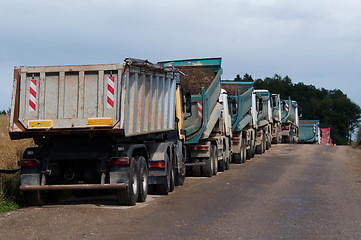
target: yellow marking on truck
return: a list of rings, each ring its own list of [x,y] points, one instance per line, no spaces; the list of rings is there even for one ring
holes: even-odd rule
[[[53,121],[51,120],[29,120],[28,123],[28,128],[31,129],[47,128],[51,128],[53,124]]]
[[[87,124],[88,126],[97,127],[102,127],[107,126],[105,127],[111,126],[109,127],[113,126],[113,119],[111,118],[88,118],[87,120]]]
[[[185,137],[183,133],[181,133],[181,130],[184,129],[184,114],[183,110],[182,97],[181,90],[179,85],[177,85],[176,92],[176,97],[175,101],[176,107],[176,117],[177,117],[179,121],[178,122],[178,131],[179,139],[185,139]]]

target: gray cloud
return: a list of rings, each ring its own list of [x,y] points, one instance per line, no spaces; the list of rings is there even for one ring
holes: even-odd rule
[[[348,0],[328,2],[323,0],[315,1],[258,0],[194,1],[158,1],[110,0],[44,1],[15,1],[3,1],[0,10],[0,80],[3,87],[0,90],[0,109],[10,106],[12,82],[12,70],[14,65],[53,65],[121,62],[125,57],[145,58],[155,62],[161,60],[220,56],[223,57],[224,78],[229,79],[238,74],[248,73],[255,77],[263,78],[277,73],[283,76],[288,75],[296,82],[303,82],[330,89],[339,88],[357,103],[361,105],[361,97],[355,89],[359,86],[361,54],[360,44],[361,2]]]

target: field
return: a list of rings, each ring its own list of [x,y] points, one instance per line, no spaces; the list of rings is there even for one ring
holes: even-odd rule
[[[11,169],[18,168],[18,162],[21,158],[22,154],[27,147],[33,145],[33,141],[31,139],[17,140],[11,141],[8,133],[9,119],[9,115],[0,114],[0,169]],[[20,195],[21,195],[18,189],[20,182],[19,173],[15,174],[7,175],[0,173],[0,212],[11,210],[19,207],[19,203],[21,204],[22,199]]]

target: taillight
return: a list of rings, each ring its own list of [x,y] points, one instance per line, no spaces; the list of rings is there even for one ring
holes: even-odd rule
[[[259,133],[258,131],[257,136],[260,137],[262,133],[260,131]]]
[[[208,150],[208,146],[194,146],[193,145],[192,150],[199,151],[204,151]]]
[[[235,138],[231,140],[235,143],[239,143],[240,141],[240,139],[239,138]]]
[[[153,168],[165,168],[165,161],[151,161],[150,163],[150,167]]]
[[[120,158],[112,158],[109,162],[110,165],[125,165],[130,164],[131,160],[127,157],[124,157]]]
[[[39,167],[40,165],[39,161],[35,160],[21,160],[20,162],[20,166],[23,167]]]
[[[287,126],[283,127],[283,130],[289,130],[289,128],[290,127]]]

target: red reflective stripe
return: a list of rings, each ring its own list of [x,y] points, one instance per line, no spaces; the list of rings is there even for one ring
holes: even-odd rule
[[[35,99],[36,97],[36,91],[32,88],[30,88],[30,93]]]
[[[35,112],[36,109],[36,107],[35,103],[30,100],[29,101],[29,105]]]
[[[37,84],[37,80],[33,80],[32,78],[31,82],[36,86]]]
[[[112,88],[108,83],[108,90],[113,96],[114,94],[114,88]]]
[[[107,103],[111,105],[113,108],[114,106],[114,101],[108,97],[107,98]]]
[[[113,77],[109,77],[109,78],[113,83],[115,80],[115,78]]]

